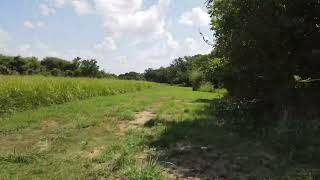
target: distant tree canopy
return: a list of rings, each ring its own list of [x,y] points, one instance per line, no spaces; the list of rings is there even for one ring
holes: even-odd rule
[[[0,55],[0,74],[8,75],[13,74],[28,75],[39,74],[57,76],[80,77],[99,77],[97,78],[106,77],[116,77],[116,75],[107,73],[102,70],[100,70],[96,60],[92,59],[88,60],[77,57],[73,61],[69,61],[62,59],[54,57],[47,57],[40,61],[35,57],[26,57],[26,58],[18,56],[8,56]]]
[[[144,80],[144,78],[143,74],[142,74],[135,72],[128,72],[130,73],[121,74],[117,77],[120,79],[127,80]]]
[[[195,90],[199,88],[202,84],[210,83],[214,86],[219,87],[220,83],[217,83],[217,80],[213,74],[213,69],[211,68],[219,59],[214,58],[212,53],[208,55],[200,55],[190,56],[182,58],[178,58],[173,61],[170,66],[166,67],[162,67],[158,69],[152,69],[150,68],[146,70],[144,74],[144,78],[149,81],[157,82],[162,83],[175,84],[185,86],[192,86]]]

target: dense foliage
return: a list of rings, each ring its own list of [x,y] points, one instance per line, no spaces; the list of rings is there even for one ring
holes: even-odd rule
[[[242,99],[262,101],[272,106],[290,106],[296,104],[301,104],[301,107],[309,107],[319,103],[319,81],[315,80],[320,76],[319,66],[320,68],[320,46],[317,42],[320,38],[320,2],[317,0],[306,1],[296,0],[269,1],[247,0],[216,0],[209,3],[209,7],[212,18],[212,27],[215,32],[216,42],[215,48],[216,54],[224,63],[225,76],[223,78],[223,82],[233,97]]]
[[[80,99],[84,99],[90,97],[111,95],[137,91],[152,87],[156,84],[147,82],[137,81],[109,80],[100,79],[78,78],[48,77],[38,76],[0,76],[0,115],[6,113],[17,111],[20,111],[36,107],[62,103]]]
[[[219,59],[214,58],[212,53],[208,55],[196,55],[194,56],[175,59],[170,66],[166,67],[162,67],[158,69],[147,69],[144,74],[144,78],[148,81],[151,81],[161,83],[173,84],[185,86],[192,86],[194,90],[200,90],[202,85],[207,87],[204,89],[209,89],[209,91],[212,91],[214,87],[221,87],[217,80],[213,74],[216,65],[219,61]]]
[[[32,75],[37,74],[57,76],[80,77],[99,77],[97,78],[106,77],[116,77],[115,75],[107,73],[102,70],[100,70],[96,60],[92,59],[88,60],[79,58],[75,58],[73,61],[69,61],[62,59],[54,57],[47,57],[40,61],[35,57],[26,57],[26,58],[18,56],[8,56],[0,55],[0,74],[7,75]]]
[[[214,107],[218,112],[217,116],[227,128],[251,134],[259,134],[265,137],[270,136],[273,143],[291,153],[300,149],[305,157],[316,158],[320,148],[318,138],[320,134],[319,112],[320,106],[320,60],[320,1],[316,0],[268,0],[264,1],[256,0],[208,0],[208,8],[212,19],[211,23],[216,41],[214,48],[215,57],[219,59],[216,66],[211,71],[213,75],[229,92],[229,97],[224,101],[217,103]]]
[[[127,80],[144,80],[144,78],[143,74],[135,72],[128,72],[130,73],[121,74],[117,77],[120,79]]]

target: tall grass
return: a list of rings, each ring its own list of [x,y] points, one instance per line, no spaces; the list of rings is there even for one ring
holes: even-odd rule
[[[154,83],[139,81],[109,80],[105,79],[74,78],[53,77],[33,76],[0,76],[0,115],[30,109],[37,107],[55,104],[60,104],[66,102],[97,96],[105,96],[137,91],[155,86]]]

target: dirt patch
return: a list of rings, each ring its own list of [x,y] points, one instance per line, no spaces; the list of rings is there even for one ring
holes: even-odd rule
[[[45,140],[43,141],[39,141],[35,146],[39,151],[40,152],[44,152],[49,150],[51,145],[51,142],[49,140]]]
[[[189,141],[182,141],[176,143],[176,144],[163,152],[159,162],[164,166],[175,179],[200,180],[211,180],[256,179],[264,179],[273,172],[272,166],[275,162],[276,158],[262,151],[260,152],[252,151],[252,154],[245,154],[239,153],[239,149],[235,148],[224,148],[212,146],[205,146],[201,147],[192,145]],[[254,171],[251,169],[255,168]]]
[[[141,164],[146,161],[148,157],[148,153],[144,152],[141,152],[135,155],[135,159]]]
[[[101,153],[101,150],[99,149],[91,149],[93,150],[86,151],[84,155],[84,158],[88,160],[91,160],[96,157]]]
[[[54,129],[58,127],[59,125],[56,121],[52,120],[47,120],[42,123],[43,124],[42,129]]]
[[[133,128],[137,126],[143,126],[152,120],[155,116],[155,114],[150,111],[143,111],[136,114],[134,120],[129,122],[119,121],[114,120],[116,123],[117,121],[117,131],[114,133],[119,137],[121,137],[125,135],[127,130],[131,128]]]
[[[16,133],[5,135],[1,135],[0,138],[0,146],[1,148],[0,153],[14,151],[18,153],[23,152],[30,150],[34,147],[40,151],[38,152],[48,151],[51,144],[51,140],[52,141],[55,139],[54,132],[60,125],[59,123],[53,120],[44,120],[41,125],[40,128],[27,128],[23,129]]]
[[[149,121],[155,117],[155,114],[151,113],[153,112],[148,111],[145,111],[141,112],[135,115],[135,120],[130,122],[130,124],[142,126],[146,124]]]
[[[128,124],[126,123],[120,123],[117,125],[118,129],[116,133],[117,136],[124,136],[126,131],[128,127]]]

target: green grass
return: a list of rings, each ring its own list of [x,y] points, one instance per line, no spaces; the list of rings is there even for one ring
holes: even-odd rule
[[[189,177],[204,179],[215,177],[230,179],[294,179],[296,169],[303,168],[307,178],[310,169],[306,166],[301,167],[287,159],[280,156],[263,143],[233,134],[219,127],[216,122],[214,110],[209,107],[211,102],[223,97],[224,91],[216,91],[215,93],[195,92],[188,88],[174,87],[159,85],[154,88],[136,92],[112,96],[95,97],[85,100],[71,102],[59,105],[55,105],[22,112],[18,112],[0,119],[0,179],[124,179],[141,180],[174,179],[178,177],[182,179]],[[134,125],[130,122],[135,120],[135,114],[144,111],[154,112],[154,117],[143,125]]]
[[[91,97],[112,95],[138,91],[155,86],[155,83],[136,81],[112,80],[99,79],[79,78],[46,77],[38,76],[0,76],[0,114],[10,113],[34,108],[44,106],[55,104],[60,104],[72,101]]]

